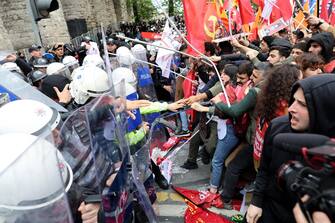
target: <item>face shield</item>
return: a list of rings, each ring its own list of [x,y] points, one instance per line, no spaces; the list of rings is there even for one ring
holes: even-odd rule
[[[71,214],[67,199],[66,192],[71,186],[73,178],[72,172],[70,167],[64,160],[54,145],[43,139],[31,135],[18,133],[12,133],[8,134],[4,134],[0,136],[1,152],[0,161],[0,217],[6,222],[19,222],[36,223],[49,222],[54,223],[71,222]]]
[[[136,44],[131,50],[134,56],[137,61],[136,62],[141,64],[141,61],[146,62],[147,62],[147,52],[144,46],[140,44]],[[147,65],[148,64],[142,63],[143,64]]]
[[[70,80],[72,80],[71,73],[69,69],[69,67],[65,67],[55,73],[53,74],[56,75],[60,75],[65,77],[69,79]]]
[[[79,63],[76,59],[75,61],[65,64],[65,65],[68,69],[71,74],[72,74],[75,69],[79,67]]]
[[[2,134],[14,132],[31,134],[36,136],[43,137],[47,137],[51,134],[49,133],[61,125],[61,118],[59,112],[55,109],[49,107],[38,101],[25,99],[26,100],[18,100],[8,103],[0,108],[0,134]]]
[[[118,61],[120,66],[131,66],[135,61],[135,59],[130,50],[126,47],[122,46],[123,47],[119,47],[116,52],[117,56],[117,61]]]
[[[112,79],[114,83],[118,83],[121,82],[122,79],[124,79],[126,83],[130,84],[132,86],[136,89],[137,89],[137,79],[135,74],[129,69],[125,67],[120,67],[116,69],[112,72]]]

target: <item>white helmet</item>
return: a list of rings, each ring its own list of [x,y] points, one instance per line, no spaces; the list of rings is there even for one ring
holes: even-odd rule
[[[51,205],[58,201],[65,199],[64,187],[65,185],[65,191],[69,190],[72,183],[73,177],[72,171],[70,167],[64,160],[60,152],[57,151],[56,147],[46,140],[32,135],[20,133],[10,133],[1,135],[0,136],[0,195],[0,209],[17,210],[25,211],[32,210]],[[25,222],[31,222],[28,218]]]
[[[83,61],[83,66],[93,65],[94,66],[98,67],[102,69],[105,69],[105,67],[103,59],[98,55],[89,55],[85,56],[85,57]]]
[[[81,105],[85,104],[90,97],[98,97],[110,91],[110,88],[108,74],[102,69],[95,66],[86,66],[81,69],[78,69],[73,77],[73,81],[70,84],[70,92],[76,103]]]
[[[55,62],[48,65],[46,72],[49,75],[60,75],[66,77],[71,80],[71,76],[70,72],[66,66],[62,63]]]
[[[123,46],[121,46],[116,50],[117,58],[118,61],[121,66],[125,66],[124,65],[128,66],[132,65],[135,61],[135,59],[131,52],[127,47]]]
[[[70,73],[72,73],[74,69],[78,68],[79,67],[79,63],[77,59],[75,57],[71,56],[66,56],[62,59],[64,60],[62,61],[65,66],[69,69]]]
[[[131,50],[134,56],[137,60],[146,61],[147,61],[147,52],[146,48],[142,45],[140,44],[136,44]]]
[[[3,64],[2,67],[3,68],[7,70],[12,72],[14,71],[22,74],[22,71],[21,70],[16,63],[12,62],[7,62]]]
[[[124,67],[120,67],[116,69],[112,72],[112,79],[114,84],[121,82],[124,79],[126,83],[128,83],[132,85],[136,90],[137,86],[137,79],[135,75],[130,69]]]
[[[0,109],[0,134],[16,132],[19,133],[25,133],[34,135],[39,136],[43,134],[48,134],[52,130],[56,128],[59,124],[61,119],[60,115],[56,109],[47,106],[39,101],[25,99],[23,100],[19,100],[13,101],[4,105]]]

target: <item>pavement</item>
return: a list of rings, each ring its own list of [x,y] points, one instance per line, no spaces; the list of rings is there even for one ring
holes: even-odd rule
[[[188,188],[189,189],[206,190],[209,188],[210,168],[210,164],[206,165],[203,164],[200,159],[197,161],[199,168],[194,170],[189,170],[179,167],[186,161],[188,153],[188,144],[186,144],[176,155],[173,160],[173,164],[172,171],[173,175],[170,183],[176,186]],[[157,196],[158,198],[155,207],[159,222],[168,223],[177,223],[184,222],[184,214],[187,207],[184,201],[184,199],[171,188],[167,190],[163,190],[157,187]],[[216,213],[222,214],[229,217],[239,213],[234,210],[227,210],[223,209],[211,208],[210,210]]]

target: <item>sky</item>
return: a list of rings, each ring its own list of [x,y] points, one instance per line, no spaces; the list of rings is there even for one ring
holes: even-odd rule
[[[160,8],[159,10],[157,6],[159,5],[157,4],[162,4],[163,0],[151,0],[153,4],[158,10],[159,12],[160,10]]]

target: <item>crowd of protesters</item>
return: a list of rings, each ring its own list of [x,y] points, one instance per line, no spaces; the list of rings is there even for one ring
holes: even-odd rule
[[[298,30],[294,32],[286,30],[250,43],[247,38],[233,39],[217,44],[210,42],[204,43],[206,56],[217,64],[218,75],[212,66],[207,63],[176,53],[172,60],[170,77],[162,77],[162,69],[149,64],[149,69],[158,101],[167,104],[166,109],[174,111],[188,107],[192,108],[179,112],[176,121],[177,129],[173,132],[169,131],[169,136],[177,138],[191,137],[188,149],[188,158],[181,167],[191,171],[198,168],[197,157],[201,156],[201,161],[211,169],[209,192],[215,194],[220,193],[224,209],[232,209],[232,202],[236,197],[241,181],[248,181],[242,186],[253,192],[253,197],[245,218],[248,223],[263,222],[296,222],[292,211],[297,201],[285,195],[286,191],[276,185],[276,173],[281,165],[293,157],[289,154],[278,150],[273,143],[274,136],[280,133],[288,132],[321,134],[331,137],[335,137],[335,120],[333,115],[335,90],[335,55],[333,51],[335,44],[335,28],[316,17],[311,16],[307,19],[310,29],[314,31],[309,33]],[[56,102],[68,109],[70,113],[83,105],[69,86],[75,81],[75,68],[85,67],[85,57],[95,56],[93,63],[99,67],[105,68],[103,60],[107,57],[112,61],[118,58],[118,49],[125,48],[133,52],[136,43],[119,39],[112,34],[107,39],[107,47],[109,55],[104,55],[101,42],[95,43],[88,37],[83,38],[81,46],[75,50],[70,44],[56,43],[44,53],[41,46],[34,45],[29,48],[30,58],[27,62],[22,54],[7,56],[2,62],[2,67],[14,72]],[[141,39],[140,33],[144,31],[161,33],[165,20],[160,21],[136,24],[123,23],[120,27],[125,36]],[[146,46],[146,61],[155,64],[159,48]],[[165,190],[169,186],[159,170],[155,172],[158,185]],[[96,215],[86,217],[84,203],[79,208],[85,222],[92,218],[97,219]],[[148,133],[149,125],[141,124],[144,134]],[[183,42],[178,50],[186,51],[187,45]],[[178,16],[177,25],[183,27],[183,21]],[[142,99],[153,100],[147,94]],[[120,66],[130,65],[118,61]],[[129,69],[138,77],[135,70]],[[66,120],[68,114],[61,117]],[[95,61],[102,60],[100,65]]]

